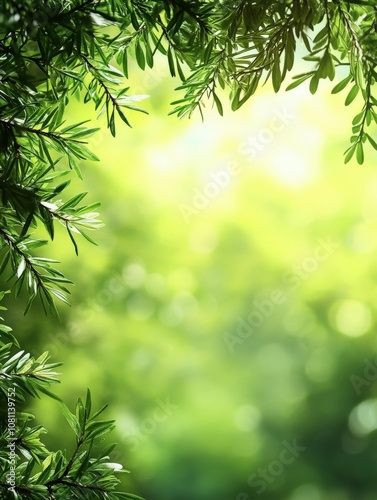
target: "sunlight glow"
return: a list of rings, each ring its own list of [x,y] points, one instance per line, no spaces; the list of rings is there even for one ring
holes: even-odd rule
[[[335,323],[338,330],[345,335],[351,337],[358,337],[364,334],[369,330],[371,323],[371,313],[368,307],[364,303],[354,300],[346,300],[341,302],[336,311],[335,316]]]
[[[289,149],[278,149],[273,153],[270,165],[270,170],[279,181],[289,186],[299,188],[308,184],[315,178],[315,170],[312,162],[302,154],[300,152]]]

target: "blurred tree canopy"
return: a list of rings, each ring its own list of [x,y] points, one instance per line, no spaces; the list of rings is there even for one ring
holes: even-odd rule
[[[0,8],[0,244],[2,259],[0,270],[13,285],[16,297],[25,290],[28,296],[25,314],[38,296],[45,310],[56,314],[55,298],[67,302],[70,281],[56,267],[57,262],[34,251],[47,243],[40,235],[40,224],[53,241],[56,222],[65,227],[77,254],[77,234],[93,242],[87,231],[101,226],[97,212],[98,203],[82,204],[86,192],[67,196],[71,170],[81,178],[80,162],[98,159],[87,146],[86,139],[97,130],[86,122],[66,123],[66,109],[72,96],[85,103],[92,102],[97,112],[104,115],[111,134],[116,136],[116,120],[130,126],[130,112],[145,112],[136,104],[148,96],[133,94],[128,82],[129,57],[134,57],[142,70],[153,67],[157,52],[165,56],[171,75],[181,79],[178,89],[182,96],[174,101],[172,112],[180,117],[189,116],[197,109],[201,114],[208,101],[223,115],[222,90],[229,89],[232,110],[240,108],[266,80],[271,80],[276,93],[293,68],[297,54],[312,65],[309,70],[294,77],[287,88],[291,89],[308,80],[311,93],[316,93],[320,79],[334,79],[337,71],[341,79],[333,89],[334,94],[348,88],[344,104],[349,105],[360,94],[364,103],[352,122],[351,145],[346,153],[345,162],[355,156],[363,164],[365,142],[377,150],[377,144],[366,129],[377,121],[376,100],[372,91],[376,80],[376,9],[372,1],[238,1],[140,1],[102,0],[43,1],[27,0],[23,2],[3,1]],[[85,403],[78,401],[75,416],[63,405],[63,412],[76,435],[77,449],[69,459],[61,452],[51,454],[39,441],[40,428],[29,428],[29,414],[18,414],[14,440],[9,430],[13,422],[9,410],[27,394],[34,397],[40,392],[51,395],[45,386],[54,381],[56,364],[48,364],[45,353],[37,358],[23,352],[8,326],[2,325],[1,390],[8,409],[2,415],[2,477],[0,486],[11,491],[15,498],[44,498],[47,490],[52,499],[68,491],[77,498],[102,498],[106,491],[115,498],[133,498],[121,493],[111,493],[118,484],[114,474],[120,467],[106,462],[109,448],[94,459],[91,453],[93,441],[112,429],[113,422],[93,422],[89,392]],[[23,455],[9,460],[8,442],[15,442]],[[13,485],[9,486],[9,466],[14,467]],[[42,463],[41,471],[34,472],[37,463]],[[101,488],[93,489],[93,484],[103,482]],[[80,451],[85,443],[89,449]]]

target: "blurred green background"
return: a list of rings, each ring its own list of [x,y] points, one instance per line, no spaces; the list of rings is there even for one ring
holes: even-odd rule
[[[60,269],[75,282],[71,297],[72,308],[60,307],[62,322],[46,316],[36,306],[26,318],[22,317],[23,301],[8,302],[7,320],[23,344],[36,355],[48,349],[54,361],[63,361],[61,384],[54,390],[71,408],[90,386],[96,406],[111,403],[105,417],[118,421],[112,440],[119,442],[113,457],[132,472],[122,478],[126,488],[151,500],[372,500],[377,498],[377,362],[375,328],[377,221],[377,171],[374,152],[370,151],[365,165],[342,164],[353,116],[359,107],[343,108],[344,95],[330,96],[331,85],[323,84],[317,96],[311,96],[306,86],[276,96],[267,85],[237,114],[227,110],[223,119],[209,107],[202,124],[199,114],[186,121],[167,115],[175,84],[163,64],[148,72],[131,71],[131,93],[151,95],[142,104],[151,115],[132,114],[132,130],[119,123],[116,140],[103,128],[90,142],[102,162],[83,165],[84,181],[72,177],[71,193],[88,191],[87,201],[102,200],[101,217],[106,226],[94,235],[98,248],[81,239],[78,258],[62,227],[47,254],[62,261]],[[43,400],[32,404],[38,422],[50,430],[44,439],[53,449],[73,447],[73,437],[56,401]],[[69,120],[76,121],[95,116],[89,105],[72,104]]]

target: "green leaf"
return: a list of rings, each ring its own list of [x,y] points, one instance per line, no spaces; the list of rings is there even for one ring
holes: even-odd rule
[[[11,253],[7,252],[4,257],[1,264],[0,269],[0,274],[4,271],[8,264],[10,256],[10,254]]]
[[[127,48],[123,50],[122,67],[123,72],[126,78],[128,78],[128,53]]]
[[[98,246],[98,245],[93,239],[88,236],[88,234],[80,229],[78,229],[78,232],[88,241],[92,244],[96,246]]]
[[[110,116],[108,126],[109,124],[110,131],[113,137],[117,136],[116,135],[115,118],[115,110],[113,109]]]
[[[364,155],[363,146],[362,142],[358,142],[356,148],[356,158],[359,165],[363,164],[364,160]]]
[[[29,295],[28,301],[23,313],[24,315],[24,316],[28,313],[30,309],[32,304],[34,301],[36,297],[36,293],[34,293]]]
[[[315,73],[311,79],[309,87],[309,89],[312,94],[315,94],[318,88],[319,80],[319,74],[317,73]]]
[[[309,78],[312,74],[313,73],[309,73],[302,76],[300,78],[296,78],[292,83],[287,86],[286,91],[292,90],[300,85]]]
[[[366,136],[368,140],[374,149],[377,151],[377,142],[375,141],[374,140],[369,134],[366,134]]]
[[[355,125],[360,124],[364,115],[364,112],[362,111],[356,115],[355,116],[352,121],[352,124]]]
[[[176,76],[175,69],[173,54],[170,45],[169,45],[168,49],[167,54],[169,69],[171,76],[174,77]]]
[[[153,54],[150,45],[148,41],[146,41],[145,46],[145,56],[147,65],[151,68],[153,68],[154,63]]]
[[[219,98],[216,94],[217,93],[213,92],[213,98],[217,108],[218,112],[222,117],[223,115],[223,107],[221,102]]]
[[[279,57],[278,54],[275,58],[274,63],[272,67],[272,82],[275,93],[279,91],[282,81],[282,77],[280,67]]]
[[[76,406],[76,417],[78,421],[80,428],[84,428],[85,426],[86,420],[86,416],[84,406],[80,398],[79,397]]]
[[[75,250],[76,255],[78,255],[78,247],[70,229],[68,222],[66,225],[67,231],[68,233]]]
[[[347,106],[353,102],[353,101],[356,97],[359,91],[359,87],[355,84],[351,89],[348,94],[345,101],[345,105]]]
[[[144,500],[143,498],[134,494],[123,492],[118,492],[117,494],[118,498],[122,498],[128,500]]]
[[[232,111],[236,111],[240,106],[240,96],[241,90],[239,87],[234,93],[231,102],[231,107]]]
[[[18,266],[16,274],[18,278],[22,275],[26,268],[26,259],[23,257],[21,257],[21,260],[19,265]]]
[[[85,406],[86,418],[88,418],[90,417],[91,409],[91,393],[89,389],[89,387],[87,390]]]
[[[81,431],[79,423],[76,417],[73,413],[71,413],[67,406],[62,402],[61,401],[61,406],[62,412],[65,418],[77,437],[80,437],[81,433]]]
[[[61,398],[56,395],[45,388],[44,386],[40,385],[38,387],[38,391],[41,392],[46,395],[52,399],[53,399],[61,403],[63,403],[62,402]]]
[[[143,50],[139,41],[140,40],[136,40],[135,45],[135,54],[137,62],[140,68],[143,70],[145,69],[145,58]]]
[[[69,306],[70,306],[70,303],[67,298],[65,294],[59,290],[54,288],[51,288],[50,291],[53,295],[63,302]]]
[[[77,206],[87,194],[87,192],[85,192],[74,196],[75,197],[70,198],[69,200],[59,207],[59,210],[62,211],[66,210],[67,208],[71,208]]]
[[[113,419],[108,421],[93,421],[88,424],[86,430],[87,433],[86,436],[87,439],[93,439],[98,438],[101,436],[105,435],[115,428]]]
[[[106,410],[108,406],[108,404],[103,405],[91,418],[91,422],[92,421]]]
[[[331,80],[333,80],[335,76],[335,68],[332,56],[331,55],[329,50],[326,50],[320,63],[319,68],[321,75],[322,79],[327,77]]]
[[[346,164],[347,163],[350,161],[355,153],[356,147],[356,143],[349,148],[348,149],[345,153],[344,163]]]
[[[335,94],[340,92],[349,84],[352,79],[352,77],[353,76],[349,75],[348,76],[339,82],[332,90],[332,94]]]

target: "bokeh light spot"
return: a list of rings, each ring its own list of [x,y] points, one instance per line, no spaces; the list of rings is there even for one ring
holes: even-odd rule
[[[352,337],[358,337],[366,333],[370,327],[372,318],[370,310],[364,303],[354,300],[343,300],[340,304],[335,306],[334,323],[338,331],[347,336]]]
[[[239,429],[245,432],[249,432],[257,427],[261,419],[261,414],[258,408],[250,404],[246,404],[248,405],[243,405],[237,408],[234,415],[234,419],[236,424]]]
[[[144,268],[141,264],[137,263],[130,263],[123,271],[123,277],[127,285],[131,288],[140,288],[144,283],[146,276],[146,272]]]
[[[273,155],[271,165],[271,169],[276,178],[284,184],[293,187],[301,187],[311,182],[314,176],[314,170],[312,166],[304,155],[289,149],[282,149]]]
[[[352,410],[349,417],[349,427],[352,433],[358,436],[362,436],[368,434],[373,431],[377,429],[377,399],[369,399],[371,400],[366,400],[361,403]]]
[[[296,489],[293,494],[290,498],[289,500],[323,500],[324,497],[322,495],[319,489],[316,485],[309,484],[305,484]]]

